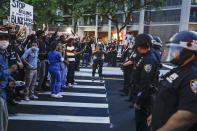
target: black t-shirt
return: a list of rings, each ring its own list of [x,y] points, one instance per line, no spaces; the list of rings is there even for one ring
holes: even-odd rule
[[[94,55],[94,59],[100,59],[98,60],[104,59],[104,54],[103,50],[104,48],[103,44],[96,44],[96,49],[98,50]]]
[[[49,48],[46,42],[42,41],[43,42],[40,41],[38,42],[39,46],[38,44],[39,49],[39,59],[42,60],[47,59],[47,55],[48,49]],[[40,54],[41,53],[46,53],[44,54]]]
[[[181,67],[174,69],[165,75],[162,81],[160,81],[160,90],[155,100],[153,110],[153,116],[152,123],[153,127],[155,130],[162,127],[169,119],[171,116],[179,110],[183,110],[195,113],[197,114],[197,62],[196,60],[189,63],[183,67]],[[193,131],[197,130],[197,126],[194,127],[194,130],[191,131]]]
[[[14,44],[10,44],[12,45],[9,45],[7,49],[9,56],[8,55],[8,60],[9,66],[16,64],[17,64],[17,62],[19,59],[17,53],[17,48],[16,50],[17,46]]]

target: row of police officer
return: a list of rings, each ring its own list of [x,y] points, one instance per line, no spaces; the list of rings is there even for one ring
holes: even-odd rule
[[[161,51],[159,42],[158,37],[154,39],[148,34],[142,34],[138,35],[135,39],[135,45],[132,49],[132,51],[128,61],[123,64],[124,68],[130,65],[131,70],[130,73],[129,83],[124,89],[124,91],[129,88],[129,95],[135,109],[136,131],[147,131],[151,130],[156,131],[186,131],[190,130],[193,131],[197,130],[197,125],[196,127],[197,119],[197,59],[197,33],[192,31],[184,31],[175,34],[166,45],[162,57],[162,61],[171,62],[176,67],[159,79],[159,70],[161,66]]]

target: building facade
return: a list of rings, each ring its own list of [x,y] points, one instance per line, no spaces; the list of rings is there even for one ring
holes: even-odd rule
[[[131,34],[135,36],[136,35],[140,33],[149,33],[153,35],[157,35],[161,37],[162,41],[166,42],[174,33],[185,30],[192,30],[197,31],[197,0],[166,0],[166,3],[164,7],[157,9],[145,9],[147,10],[141,9],[143,10],[133,12],[127,25],[120,33],[120,39],[124,39],[125,34]],[[103,41],[106,41],[110,39],[115,39],[117,38],[117,34],[115,26],[115,24],[109,20],[108,20],[104,17],[98,15],[94,15],[84,14],[78,21],[77,31],[79,35],[83,35],[84,33],[88,33],[91,35],[95,36],[95,38],[102,38]],[[73,28],[74,23],[71,17],[67,14],[68,15],[64,15],[65,19],[64,23],[60,22],[60,23],[64,25],[62,29],[62,32],[68,32],[74,29]],[[124,15],[120,15],[119,21],[122,23],[124,19]]]

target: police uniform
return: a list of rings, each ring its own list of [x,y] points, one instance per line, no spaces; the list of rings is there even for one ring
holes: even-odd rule
[[[147,124],[146,122],[148,115],[150,112],[152,100],[151,88],[151,84],[153,84],[155,79],[154,79],[158,64],[157,65],[157,60],[154,54],[150,51],[149,52],[145,54],[141,54],[139,61],[135,64],[137,68],[135,73],[139,74],[135,76],[135,85],[138,90],[138,93],[136,97],[135,103],[140,106],[141,109],[135,109],[136,123],[136,130],[139,131],[147,131]]]
[[[117,52],[117,47],[114,43],[112,44],[111,45],[111,62],[112,66],[116,66]]]
[[[158,63],[157,59],[153,52],[151,51],[152,39],[149,34],[140,34],[136,37],[135,42],[137,50],[139,53],[138,59],[134,64],[135,71],[133,75],[133,82],[135,86],[137,94],[137,96],[135,96],[135,101],[134,101],[136,124],[136,131],[148,131],[147,117],[148,117],[151,112],[152,102],[152,86],[155,82],[155,76],[157,71]]]
[[[180,110],[184,110],[192,112],[197,113],[197,60],[196,60],[183,67],[181,67],[174,69],[165,75],[163,79],[160,83],[160,91],[158,94],[154,103],[152,125],[155,130],[163,126],[167,121],[176,111]],[[197,125],[194,131],[197,131]]]
[[[136,96],[138,92],[138,91],[135,85],[137,79],[135,79],[137,75],[138,76],[139,75],[137,70],[137,66],[140,62],[141,64],[142,59],[140,53],[137,52],[137,50],[134,50],[130,56],[129,58],[130,59],[128,60],[133,62],[133,66],[132,64],[131,69],[132,70],[130,74],[130,78],[129,89],[129,101],[132,101],[134,104]]]
[[[159,91],[156,96],[156,98],[153,105],[152,118],[152,126],[154,131],[163,127],[171,117],[172,116],[178,111],[186,111],[190,112],[194,114],[197,114],[197,62],[196,58],[197,52],[196,54],[197,48],[196,42],[197,40],[197,36],[196,32],[188,31],[184,31],[177,33],[170,39],[169,44],[166,44],[166,51],[164,55],[163,56],[163,60],[167,62],[168,61],[175,65],[179,66],[178,67],[173,69],[162,77],[159,84]],[[197,123],[196,123],[187,131],[197,131]],[[179,123],[183,123],[185,121],[183,121]],[[190,125],[186,125],[184,126],[188,126]]]
[[[123,71],[124,79],[124,86],[123,90],[127,96],[129,92],[130,77],[132,72],[132,66],[134,65],[130,65],[126,67],[125,66]],[[133,51],[132,48],[127,48],[123,53],[121,57],[122,61],[123,61],[127,62],[129,59],[129,58],[131,55]]]

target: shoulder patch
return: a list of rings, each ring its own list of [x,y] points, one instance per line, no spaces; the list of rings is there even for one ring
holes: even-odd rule
[[[144,64],[144,69],[148,74],[152,69],[152,65],[151,64],[147,64],[145,66]]]
[[[197,79],[193,79],[195,80],[191,80],[190,83],[190,87],[192,91],[196,96],[197,94]]]

